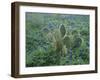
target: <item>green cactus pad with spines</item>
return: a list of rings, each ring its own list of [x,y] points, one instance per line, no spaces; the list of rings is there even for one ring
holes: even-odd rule
[[[79,48],[80,47],[82,43],[82,39],[78,37],[79,38],[75,38],[73,42],[73,48]]]
[[[66,48],[70,48],[71,46],[71,41],[70,37],[66,36],[63,40],[63,42],[66,46]]]
[[[65,34],[66,33],[66,29],[65,29],[64,25],[61,25],[60,29],[61,35],[63,38]]]

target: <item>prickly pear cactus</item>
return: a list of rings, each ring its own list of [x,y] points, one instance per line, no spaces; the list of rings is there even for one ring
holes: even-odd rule
[[[80,47],[82,43],[82,39],[78,36],[78,32],[76,31],[71,32],[69,31],[70,32],[66,31],[66,28],[65,27],[62,23],[61,26],[59,28],[55,29],[51,32],[47,33],[49,34],[50,33],[53,38],[52,41],[53,46],[54,46],[56,51],[57,51],[58,54],[59,52],[63,54],[64,53],[65,54],[67,50],[74,49],[75,48],[79,48]],[[66,33],[71,33],[69,35]],[[74,36],[75,33],[76,36]],[[50,37],[49,35],[48,37]]]

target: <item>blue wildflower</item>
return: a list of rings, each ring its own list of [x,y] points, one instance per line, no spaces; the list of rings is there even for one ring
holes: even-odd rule
[[[51,23],[49,23],[48,26],[49,29],[53,29],[53,24]]]

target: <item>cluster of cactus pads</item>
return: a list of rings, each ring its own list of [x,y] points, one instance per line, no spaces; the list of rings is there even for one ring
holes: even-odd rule
[[[68,51],[73,50],[71,49],[79,48],[82,44],[83,41],[81,37],[80,38],[80,34],[79,31],[75,30],[71,30],[71,31],[66,29],[66,27],[62,24],[59,26],[60,27],[52,30],[47,33],[47,37],[50,42],[51,43],[53,48],[54,48],[56,52],[62,54],[62,55],[68,53]]]

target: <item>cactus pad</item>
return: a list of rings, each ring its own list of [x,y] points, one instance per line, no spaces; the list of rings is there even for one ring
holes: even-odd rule
[[[63,40],[64,45],[66,45],[66,48],[70,48],[71,46],[71,41],[70,37],[66,36]]]
[[[65,34],[66,33],[66,29],[65,29],[64,25],[61,25],[60,29],[61,35],[63,38]]]

